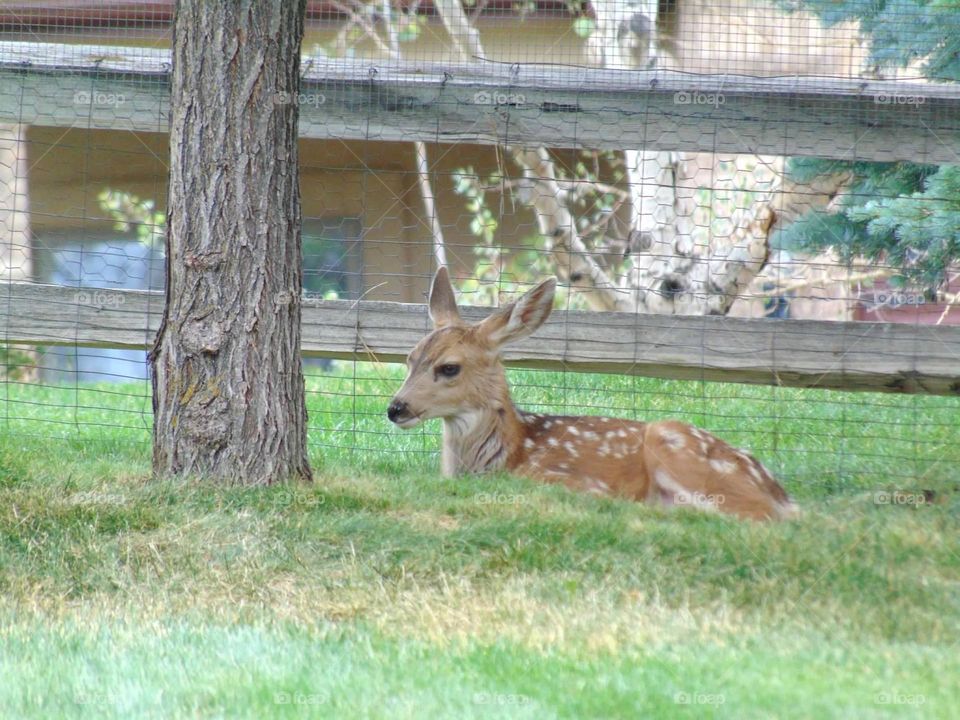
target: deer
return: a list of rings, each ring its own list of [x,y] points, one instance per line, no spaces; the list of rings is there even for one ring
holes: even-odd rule
[[[441,466],[442,476],[503,472],[545,483],[560,484],[572,490],[664,506],[683,506],[755,520],[780,520],[797,516],[799,509],[770,472],[749,453],[735,448],[703,429],[675,420],[638,421],[598,416],[563,416],[526,412],[514,406],[501,357],[501,348],[533,334],[551,315],[557,279],[548,279],[474,325],[462,320],[447,269],[441,266],[434,275],[429,293],[428,314],[434,329],[415,346],[406,359],[407,376],[388,406],[387,419],[402,429],[410,429],[429,419],[440,418],[443,424]]]

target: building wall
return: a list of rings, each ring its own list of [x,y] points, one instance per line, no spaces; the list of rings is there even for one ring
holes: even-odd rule
[[[411,143],[386,143],[301,140],[301,193],[304,220],[359,219],[363,235],[360,249],[366,298],[411,302],[422,301],[432,268],[432,241],[416,181],[413,148]],[[42,244],[45,237],[75,235],[77,242],[113,232],[114,223],[98,202],[97,195],[106,188],[131,193],[142,199],[153,199],[161,212],[166,206],[167,178],[167,135],[157,134],[31,127],[26,135],[31,161],[30,177],[31,226],[35,244]],[[471,233],[464,199],[454,194],[452,174],[456,168],[470,166],[485,177],[498,169],[498,155],[493,148],[467,145],[429,145],[428,155],[435,168],[432,177],[438,211],[453,269],[462,273],[472,268],[474,237]],[[500,235],[510,247],[535,233],[534,216],[524,209],[505,204]]]
[[[421,302],[432,267],[432,241],[416,180],[413,147],[411,143],[375,143],[301,140],[301,176],[304,218],[358,218],[363,230],[361,246],[365,298]],[[746,0],[727,0],[717,3],[692,0],[678,3],[675,23],[665,28],[674,60],[668,64],[686,71],[719,73],[857,75],[863,67],[863,48],[851,25],[825,30],[809,16],[780,14],[769,4]],[[45,231],[70,228],[80,233],[107,231],[113,226],[97,203],[97,193],[106,188],[130,192],[165,206],[167,137],[163,134],[29,128],[31,225],[35,237],[42,237]],[[438,213],[453,271],[466,274],[474,264],[474,237],[464,199],[453,192],[452,174],[458,168],[473,167],[483,178],[498,169],[516,175],[515,167],[499,168],[507,159],[494,148],[458,144],[428,146]],[[584,65],[589,61],[585,41],[572,31],[571,17],[538,17],[526,18],[485,16],[477,23],[489,58],[510,62],[558,61]],[[515,248],[536,234],[535,218],[530,211],[490,191],[487,202],[500,211],[497,242]],[[452,61],[450,42],[440,22],[428,20],[417,41],[400,45],[406,60]],[[154,45],[168,44],[166,30],[141,30],[134,36],[107,29],[34,37],[38,40],[143,45],[150,34]],[[341,25],[313,23],[303,45],[306,54],[347,52],[338,35]],[[709,187],[717,178],[710,154],[701,154],[703,170],[692,187]],[[354,56],[382,59],[382,52],[367,40],[352,48]],[[573,162],[573,153],[562,153],[561,162]]]
[[[853,23],[843,23],[825,29],[811,13],[784,13],[775,3],[758,0],[676,0],[674,13],[661,17],[664,48],[674,59],[665,64],[689,72],[781,75],[803,74],[857,77],[864,71],[865,47]],[[484,14],[474,21],[488,60],[503,62],[557,62],[588,65],[591,61],[587,40],[574,33],[572,16],[558,10],[540,10],[526,17],[504,10]],[[30,30],[30,41],[137,46],[170,47],[170,26],[149,26],[114,18],[112,27],[71,27],[65,22],[54,31],[42,29]],[[306,56],[342,57],[347,56],[383,61],[387,59],[386,45],[343,31],[345,20],[308,21],[302,49]],[[425,18],[416,40],[398,43],[404,60],[445,63],[459,60],[442,23],[435,17]],[[2,39],[23,39],[23,33],[0,32]],[[43,0],[37,5],[56,5]]]

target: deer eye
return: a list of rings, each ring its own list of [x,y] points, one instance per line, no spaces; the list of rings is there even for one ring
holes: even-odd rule
[[[438,366],[434,372],[438,375],[447,378],[451,378],[455,377],[460,373],[461,367],[459,364],[454,364],[443,364]]]

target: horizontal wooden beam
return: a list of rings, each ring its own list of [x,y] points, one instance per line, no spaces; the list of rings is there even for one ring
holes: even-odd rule
[[[725,75],[696,75],[670,71],[627,71],[548,65],[484,63],[449,65],[411,61],[396,64],[305,56],[303,63],[300,134],[304,138],[452,143],[543,145],[546,138],[550,147],[614,149],[634,148],[829,157],[844,160],[960,163],[960,84],[801,77],[762,78]],[[164,132],[168,131],[170,54],[164,49],[0,42],[0,121],[41,125]],[[267,98],[265,102],[287,102],[290,98]]]
[[[641,375],[659,377],[854,390],[960,395],[960,327],[891,324],[673,316],[570,311],[556,314],[532,337],[508,349],[504,359],[512,366]],[[163,311],[163,295],[155,292],[82,289],[24,283],[0,283],[0,339],[12,343],[146,349],[152,341]],[[378,302],[327,301],[305,297],[302,301],[303,350],[305,356],[400,362],[430,328],[425,305]],[[487,308],[467,307],[463,315],[469,320],[479,320],[491,311]]]

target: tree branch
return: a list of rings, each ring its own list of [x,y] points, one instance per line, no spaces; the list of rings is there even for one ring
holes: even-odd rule
[[[421,141],[414,142],[416,157],[418,181],[433,240],[433,251],[438,267],[447,266],[447,260],[444,237],[437,213],[435,199],[429,175],[429,169],[426,144]]]
[[[464,10],[460,0],[434,0],[433,4],[436,11],[453,42],[454,46],[462,61],[469,62],[485,57],[478,31],[471,24]]]
[[[545,147],[533,149],[510,148],[515,160],[523,170],[524,177],[532,183],[520,198],[535,209],[541,234],[545,239],[545,249],[554,255],[558,273],[583,292],[592,309],[603,310],[633,311],[634,307],[628,295],[619,291],[583,243],[577,231],[575,219],[566,204],[559,199],[562,192],[557,182],[554,163]]]

